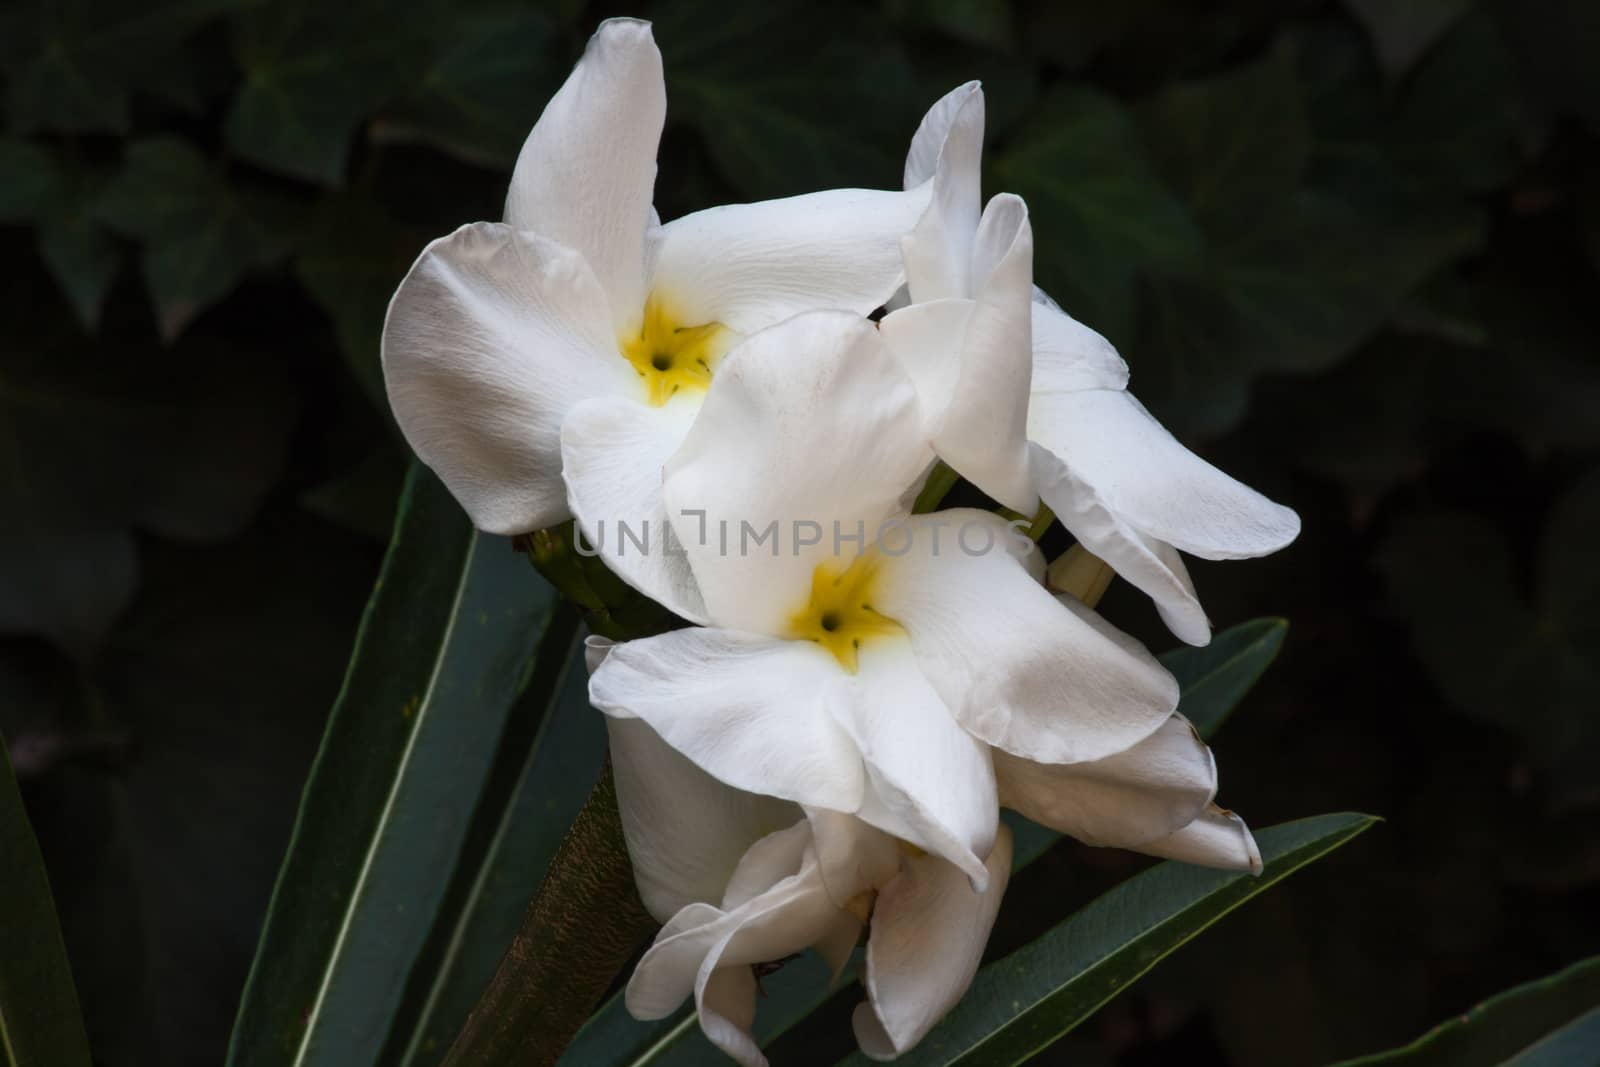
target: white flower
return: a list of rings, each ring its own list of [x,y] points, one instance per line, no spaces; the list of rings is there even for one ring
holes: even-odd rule
[[[913,140],[906,164],[906,185],[919,187],[934,177],[931,207],[903,243],[910,305],[896,310],[881,323],[885,337],[917,382],[936,449],[945,462],[994,498],[1018,511],[1031,512],[1037,493],[1082,545],[1151,597],[1174,634],[1190,644],[1207,644],[1211,630],[1179,552],[1207,559],[1237,559],[1268,554],[1290,543],[1299,533],[1299,517],[1201,460],[1172,437],[1127,390],[1128,368],[1106,339],[1068,316],[1032,284],[1032,235],[1023,201],[1001,193],[979,215],[983,98],[976,82],[949,93],[929,111]]]
[[[661,60],[647,23],[616,18],[601,25],[570,77],[549,103],[520,152],[507,197],[504,223],[472,223],[428,246],[396,292],[384,330],[383,359],[389,396],[399,424],[418,455],[439,474],[481,529],[507,535],[551,526],[569,516],[569,492],[577,512],[633,520],[653,513],[662,464],[678,445],[724,352],[743,335],[809,308],[841,308],[865,314],[886,300],[901,282],[900,241],[927,204],[927,187],[908,192],[843,190],[697,212],[661,226],[651,205],[656,153],[666,109]],[[697,592],[673,556],[657,552],[624,561],[623,577],[691,619],[699,615]]]
[[[993,514],[964,509],[911,517],[904,502],[931,462],[914,390],[870,323],[847,313],[811,312],[754,335],[728,355],[693,427],[665,470],[663,498],[671,514],[696,516],[676,526],[710,624],[618,645],[591,678],[591,701],[609,715],[642,719],[674,748],[718,780],[744,790],[856,817],[956,864],[981,886],[996,830],[998,789],[1013,791],[1018,808],[1045,807],[1035,795],[1074,765],[1106,760],[1148,742],[1175,755],[1164,776],[1179,800],[1128,809],[1138,831],[1103,830],[1107,842],[1138,845],[1184,826],[1209,802],[1216,783],[1209,754],[1198,740],[1166,747],[1177,684],[1145,650],[1070,597],[1056,599],[1040,584],[1033,544]],[[997,787],[990,745],[1003,763],[1052,764]],[[1064,813],[1063,828],[1095,840]]]
[[[869,931],[862,982],[868,999],[854,1012],[856,1036],[866,1054],[883,1060],[909,1050],[960,1000],[975,974],[1011,869],[1011,842],[1003,825],[985,859],[981,889],[958,867],[847,817],[741,792],[708,776],[675,752],[639,719],[611,718],[608,723],[622,821],[642,899],[664,926],[629,981],[625,1004],[639,1019],[665,1018],[692,994],[707,1038],[746,1067],[766,1063],[751,1035],[758,983],[752,969],[813,948],[839,976],[864,928]],[[1219,867],[1260,871],[1260,856],[1239,818],[1208,804],[1196,817],[1182,793],[1184,756],[1174,765],[1189,727],[1176,717],[1150,741],[1104,763],[1057,769],[1047,778],[1019,782],[1034,799],[1023,810],[1058,827],[1096,827],[1091,840],[1129,826],[1128,809],[1150,811],[1175,804],[1189,812],[1187,825],[1138,845],[1141,852]],[[607,644],[591,639],[591,663],[605,653]]]

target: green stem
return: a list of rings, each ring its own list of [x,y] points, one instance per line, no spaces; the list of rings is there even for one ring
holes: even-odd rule
[[[482,1067],[487,1064],[517,1064],[521,1067],[547,1067],[555,1063],[640,944],[653,932],[655,924],[639,901],[623,838],[609,759],[603,765],[600,778],[561,845],[508,950],[445,1060],[444,1067]]]

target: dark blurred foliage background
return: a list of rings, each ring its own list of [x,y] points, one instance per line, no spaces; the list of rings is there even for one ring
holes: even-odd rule
[[[926,105],[964,79],[984,79],[989,109],[988,190],[1022,193],[1034,211],[1040,283],[1128,355],[1135,390],[1168,425],[1220,465],[1302,512],[1306,534],[1272,560],[1195,567],[1202,594],[1219,625],[1276,613],[1293,620],[1285,655],[1217,741],[1226,801],[1260,826],[1327,809],[1366,809],[1389,822],[1205,935],[1040,1062],[1306,1065],[1398,1043],[1485,995],[1600,950],[1600,139],[1600,6],[1585,0],[1013,0],[889,0],[861,6],[686,0],[645,6],[665,55],[670,105],[656,196],[662,215],[839,185],[896,186],[909,137]],[[518,144],[605,11],[588,4],[40,0],[0,10],[5,135],[0,142],[0,246],[5,253],[0,411],[0,716],[45,850],[97,1055],[103,1065],[218,1063],[303,782],[385,540],[406,453],[384,406],[377,343],[387,297],[422,244],[466,221],[496,218]],[[1137,858],[1063,845],[1015,884],[994,947],[1006,950],[1139,865]],[[1144,599],[1116,586],[1103,610],[1159,649],[1171,645]],[[785,1041],[776,1062],[820,1062],[827,1051]]]

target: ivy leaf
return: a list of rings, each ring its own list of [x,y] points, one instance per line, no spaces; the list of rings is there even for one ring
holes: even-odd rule
[[[424,142],[466,161],[509,171],[526,136],[568,69],[564,57],[556,58],[552,45],[559,39],[548,16],[537,10],[494,9],[465,12],[442,27],[448,37],[406,96],[387,108],[372,127],[371,136],[379,142]]]
[[[1390,75],[1399,75],[1410,69],[1417,59],[1471,7],[1471,0],[1407,0],[1403,4],[1389,0],[1345,0],[1348,6],[1365,27],[1384,68]]]
[[[1036,268],[1038,280],[1070,313],[1115,340],[1130,337],[1133,327],[1133,282],[1143,272],[1157,268],[1175,268],[1196,262],[1203,251],[1201,236],[1188,213],[1152,169],[1129,114],[1112,99],[1091,89],[1067,88],[1046,98],[1008,147],[994,160],[995,187],[1014,191],[1028,200],[1038,241]]]
[[[97,322],[107,292],[122,259],[116,243],[88,217],[87,205],[94,195],[95,181],[79,169],[66,166],[50,150],[23,139],[0,138],[0,172],[8,179],[0,187],[0,223],[32,223],[40,256],[65,295],[80,323],[91,331]]]
[[[12,127],[20,132],[43,130],[59,132],[123,132],[130,126],[130,85],[141,72],[156,69],[196,29],[219,14],[235,9],[249,0],[160,0],[132,5],[99,0],[36,0],[15,12],[3,30],[12,38],[5,63],[9,79],[5,103]]]
[[[323,184],[335,184],[342,178],[354,127],[384,102],[400,95],[424,70],[431,48],[431,5],[394,6],[373,0],[336,4],[266,3],[233,23],[234,52],[245,78],[225,122],[227,144],[245,158],[286,175]]]
[[[275,262],[287,253],[296,237],[294,205],[279,196],[229,181],[191,146],[177,138],[161,137],[134,142],[127,150],[123,166],[99,196],[95,209],[98,217],[111,227],[144,242],[141,263],[163,338],[172,341],[200,311],[228,294],[249,270]]]
[[[424,240],[398,225],[371,198],[339,194],[328,197],[315,213],[295,259],[295,273],[308,292],[333,322],[342,355],[378,411],[389,412],[380,362],[381,333],[389,301]]]
[[[722,173],[747,197],[770,198],[841,186],[898,188],[906,149],[925,102],[916,99],[913,70],[896,42],[873,39],[864,31],[841,37],[835,30],[840,21],[862,21],[858,9],[828,10],[787,0],[781,3],[730,7],[704,3],[675,5],[661,12],[654,30],[662,49],[669,89],[669,113],[695,127]]]
[[[1504,728],[1523,742],[1530,759],[1560,791],[1571,793],[1591,786],[1594,761],[1600,757],[1600,725],[1591,712],[1600,698],[1600,625],[1600,566],[1596,565],[1592,546],[1600,535],[1600,471],[1586,477],[1559,502],[1548,517],[1535,562],[1535,580],[1530,594],[1522,590],[1510,540],[1491,523],[1475,515],[1443,513],[1419,517],[1399,527],[1385,545],[1382,562],[1395,596],[1413,621],[1417,651],[1445,696],[1466,713]],[[1463,582],[1458,560],[1472,560],[1472,582]]]
[[[1184,200],[1192,214],[1210,233],[1223,235],[1254,217],[1265,206],[1281,201],[1298,187],[1310,154],[1311,136],[1290,54],[1279,48],[1258,61],[1210,80],[1175,84],[1140,105],[1135,113],[1158,170]]]
[[[188,540],[213,540],[237,534],[253,515],[283,463],[295,403],[277,366],[248,352],[187,344],[169,352],[94,346],[28,337],[8,353],[0,377],[0,510],[13,519],[0,527],[0,631],[44,634],[82,658],[91,653],[132,596],[139,568],[131,530],[138,528]]]

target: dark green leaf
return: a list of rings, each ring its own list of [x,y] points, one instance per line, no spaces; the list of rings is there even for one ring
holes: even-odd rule
[[[1089,89],[1068,88],[1047,98],[1012,142],[994,161],[995,187],[1015,192],[1028,200],[1038,241],[1035,278],[1073,315],[1116,341],[1131,336],[1133,315],[1132,286],[1136,276],[1153,268],[1178,268],[1198,261],[1202,247],[1201,236],[1183,207],[1152,170],[1127,112],[1111,98]]]
[[[923,26],[943,32],[965,43],[1000,50],[1010,50],[1014,44],[1013,12],[1009,0],[888,0],[887,8],[893,17],[916,26]]]
[[[1288,629],[1288,620],[1265,618],[1240,624],[1214,636],[1210,644],[1203,647],[1180,647],[1161,656],[1162,663],[1177,679],[1181,688],[1179,711],[1192,722],[1203,738],[1211,738],[1252,688],[1280,651]]]
[[[47,875],[16,782],[4,742],[0,740],[0,855],[5,856],[6,874],[0,881],[0,945],[0,1061],[8,1067],[90,1067],[90,1053]]]
[[[675,5],[659,13],[654,32],[662,47],[669,92],[669,115],[686,120],[698,131],[719,168],[740,192],[753,199],[784,196],[839,186],[898,187],[906,150],[924,102],[912,100],[913,75],[909,63],[896,42],[869,38],[864,25],[848,36],[836,32],[840,19],[862,20],[860,10],[785,2],[731,7],[704,2]]]
[[[59,179],[55,162],[46,150],[28,141],[18,138],[0,138],[0,223],[12,224],[33,222],[51,200],[55,184]]]
[[[1485,721],[1496,723],[1523,741],[1533,762],[1562,790],[1578,793],[1592,785],[1592,769],[1600,751],[1600,723],[1591,712],[1600,698],[1600,670],[1593,653],[1600,644],[1600,574],[1593,548],[1600,525],[1600,472],[1585,477],[1549,514],[1540,545],[1531,597],[1524,592],[1510,538],[1485,519],[1469,514],[1441,513],[1419,517],[1398,527],[1384,548],[1383,561],[1393,593],[1412,619],[1417,649],[1437,684],[1457,707]],[[1463,582],[1462,560],[1470,561],[1471,582]]]
[[[1583,1061],[1558,1059],[1540,1060],[1533,1050],[1553,1048],[1545,1040],[1565,1034],[1566,1025],[1593,1027],[1594,1007],[1600,1004],[1600,958],[1591,958],[1550,976],[1524,984],[1490,998],[1462,1014],[1447,1021],[1403,1047],[1342,1062],[1336,1067],[1499,1067],[1510,1064],[1532,1067],[1534,1063],[1565,1064]],[[1595,1037],[1591,1032],[1586,1050],[1593,1052]]]
[[[1408,0],[1398,3],[1393,0],[1345,0],[1348,5],[1364,25],[1387,72],[1397,75],[1408,70],[1423,53],[1471,7],[1471,0]]]
[[[387,414],[388,404],[380,361],[381,336],[388,303],[424,241],[395,223],[370,198],[341,195],[330,196],[319,209],[295,260],[295,272],[303,285],[332,321],[344,358],[376,407]]]
[[[1526,118],[1515,64],[1503,43],[1497,25],[1486,11],[1478,11],[1456,23],[1408,80],[1405,95],[1387,137],[1391,157],[1407,174],[1477,194],[1501,188],[1514,176],[1521,162],[1520,140]]]
[[[81,655],[90,651],[132,592],[137,566],[130,526],[194,541],[235,535],[254,514],[283,463],[295,403],[279,368],[243,346],[223,352],[202,344],[181,345],[168,352],[104,345],[84,347],[75,336],[67,343],[23,336],[7,355],[0,383],[0,511],[15,519],[0,525],[0,629],[46,634]]]
[[[414,79],[405,98],[395,103],[372,128],[372,136],[379,141],[422,141],[465,160],[509,172],[524,139],[567,71],[566,57],[554,55],[555,29],[547,15],[537,10],[495,9],[465,12],[444,26],[448,35],[426,71]]]
[[[1279,50],[1256,62],[1210,80],[1173,85],[1140,105],[1136,115],[1157,168],[1208,232],[1223,236],[1256,216],[1264,207],[1281,201],[1298,187],[1309,156],[1310,134],[1293,65],[1287,52]]]
[[[95,212],[106,224],[143,242],[142,266],[164,338],[173,339],[199,311],[226,295],[249,270],[271,263],[286,254],[295,239],[294,207],[278,196],[231,183],[185,141],[164,137],[135,142],[128,148],[123,167],[99,197]]]
[[[66,295],[78,320],[85,328],[92,329],[97,325],[106,296],[121,264],[122,254],[115,241],[83,213],[50,219],[39,228],[37,237],[39,252],[51,274]]]
[[[476,533],[442,485],[426,470],[416,467],[402,496],[393,542],[362,624],[352,662],[309,781],[235,1028],[229,1064],[325,1064],[347,1067],[376,1062],[403,1000],[408,979],[436,922],[514,703],[544,642],[554,641],[564,655],[572,631],[552,623],[555,595],[505,541]]]
[[[1168,861],[1128,880],[1024,948],[983,968],[961,1002],[917,1047],[896,1062],[907,1066],[1020,1063],[1052,1044],[1165,957],[1238,906],[1361,833],[1376,821],[1371,816],[1335,813],[1273,827],[1256,835],[1266,867],[1260,876],[1210,870]],[[854,1065],[870,1062],[858,1053],[842,1062]]]
[[[286,175],[326,184],[337,184],[343,173],[355,124],[414,83],[430,52],[431,4],[395,6],[375,0],[357,0],[342,4],[268,3],[234,22],[234,51],[245,78],[226,121],[227,143],[245,158]]]
[[[147,3],[125,4],[102,0],[36,0],[19,10],[7,30],[15,37],[9,47],[7,109],[13,127],[21,131],[44,130],[68,132],[123,131],[129,124],[129,85],[140,73],[160,66],[191,32],[215,16],[241,6],[246,0],[153,0]]]

